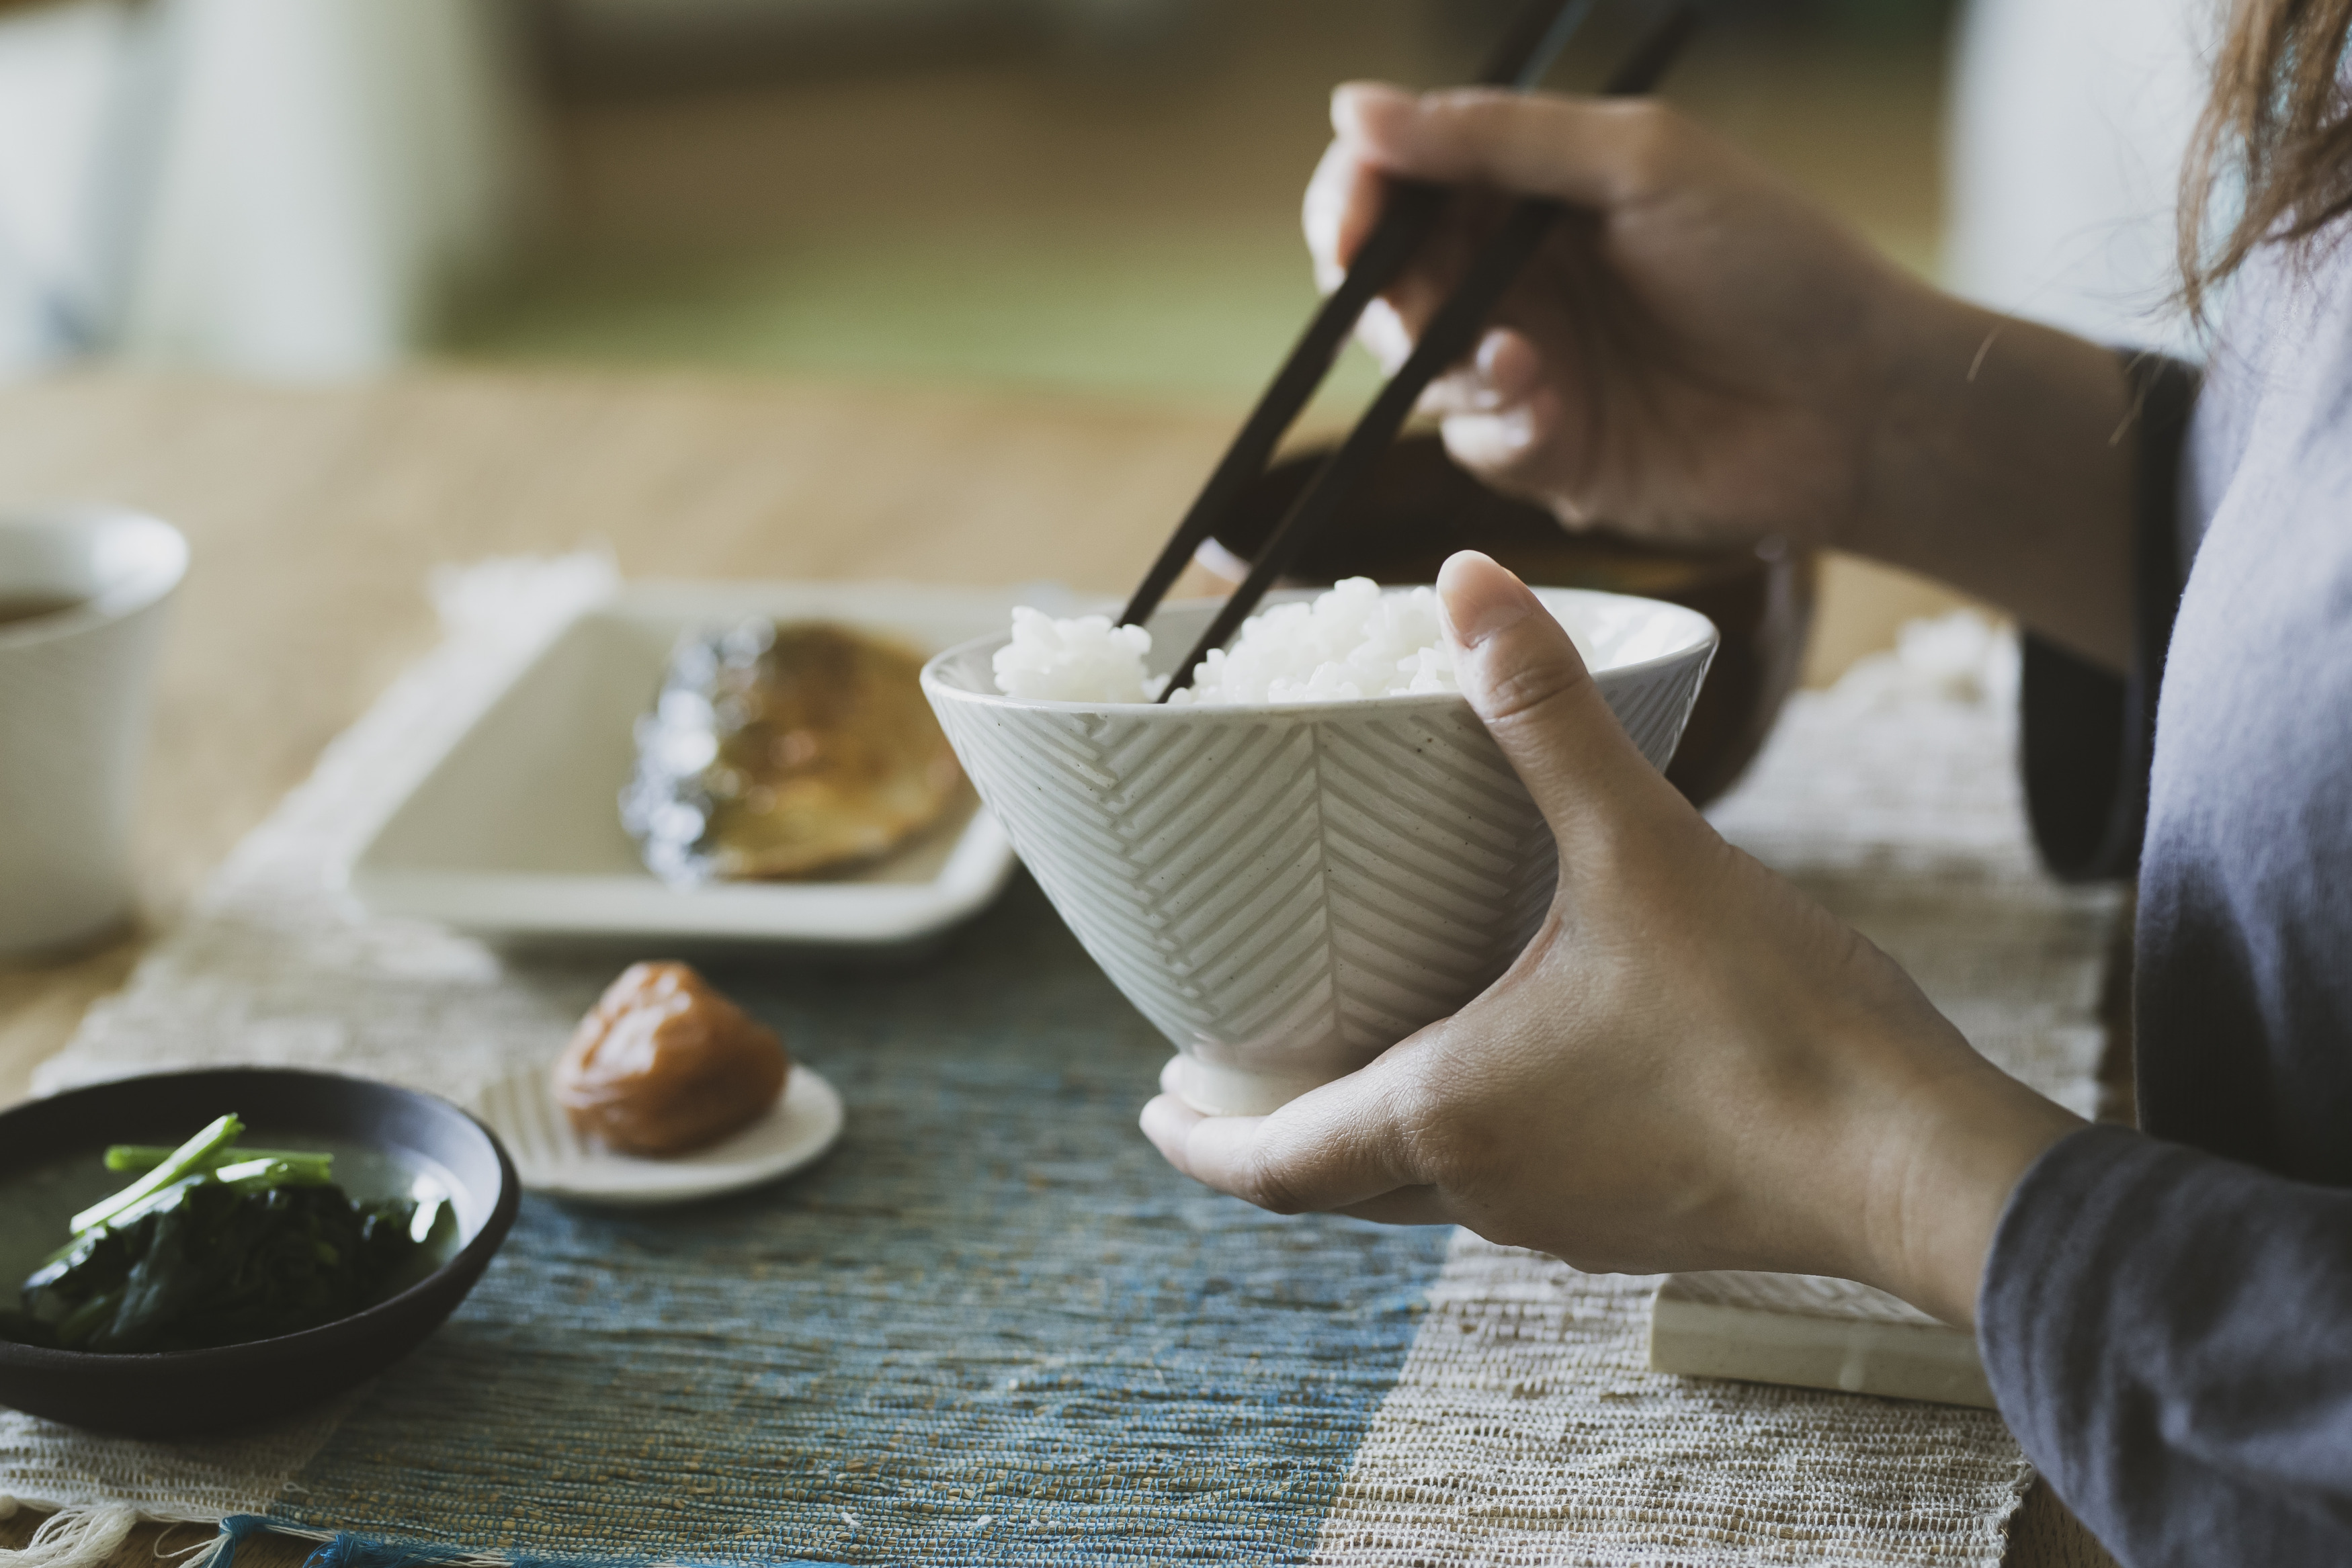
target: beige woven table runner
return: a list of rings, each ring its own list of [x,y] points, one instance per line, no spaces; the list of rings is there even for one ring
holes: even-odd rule
[[[1990,1412],[1761,1385],[1676,1378],[1646,1370],[1648,1280],[1580,1275],[1552,1260],[1493,1245],[1459,1234],[1422,1329],[1324,1529],[1322,1559],[1336,1563],[2000,1563],[2007,1519],[2032,1474],[2002,1423]],[[1859,664],[1833,690],[1795,697],[1759,764],[1710,815],[1726,835],[1778,869],[1890,952],[1980,1049],[2015,1075],[2087,1116],[2096,1108],[2099,988],[2121,901],[2113,891],[2062,889],[2038,869],[2027,834],[2014,763],[2015,643],[1965,616],[1907,627],[1901,651]]]
[[[2030,1470],[1997,1416],[1980,1411],[1664,1376],[1646,1371],[1643,1340],[1651,1281],[1591,1275],[1458,1235],[1396,1385],[1378,1412],[1323,1527],[1318,1558],[1332,1563],[1994,1564]],[[190,918],[36,1078],[41,1092],[168,1065],[254,1060],[355,1070],[462,1096],[517,1059],[536,1058],[593,995],[602,970],[508,972],[480,946],[426,926],[362,918],[331,890],[331,874],[420,768],[562,620],[611,584],[600,562],[493,562],[443,585],[450,638],[329,751],[315,776],[231,856]],[[1894,954],[1979,1046],[2028,1082],[2087,1113],[2102,1042],[2095,1018],[2103,957],[2118,912],[2114,894],[2059,889],[2034,867],[2012,771],[2014,646],[1977,622],[1915,625],[1901,653],[1864,664],[1831,692],[1800,695],[1750,778],[1713,813],[1727,834],[1793,878]],[[265,1509],[337,1427],[333,1411],[227,1444],[154,1445],[92,1438],[0,1411],[0,1494],[79,1507],[126,1504],[153,1517],[200,1519]]]

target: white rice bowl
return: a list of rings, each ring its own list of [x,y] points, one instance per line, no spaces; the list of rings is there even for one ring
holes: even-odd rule
[[[1213,649],[1195,669],[1193,681],[1169,698],[1171,706],[1311,703],[1458,691],[1453,652],[1444,635],[1435,591],[1425,586],[1383,592],[1371,579],[1345,579],[1310,602],[1280,603],[1247,619],[1230,649]],[[997,689],[1009,696],[1035,700],[1139,704],[1156,699],[1166,679],[1146,673],[1152,635],[1141,626],[1116,626],[1100,614],[1060,621],[1026,607],[1014,610],[1012,640],[992,658]]]
[[[1201,690],[1184,703],[1150,704],[1150,676],[1187,652],[1219,611],[1213,602],[1174,603],[1158,616],[1158,664],[1140,629],[1024,613],[1012,637],[983,637],[937,654],[922,684],[971,780],[1081,944],[1180,1054],[1164,1082],[1207,1113],[1259,1113],[1361,1065],[1413,1030],[1456,1009],[1504,972],[1546,915],[1558,863],[1541,812],[1457,687],[1431,591],[1350,581],[1313,601],[1271,603],[1224,654],[1202,662]],[[1584,651],[1600,693],[1654,767],[1669,759],[1716,641],[1706,619],[1683,607],[1591,591],[1536,591]]]

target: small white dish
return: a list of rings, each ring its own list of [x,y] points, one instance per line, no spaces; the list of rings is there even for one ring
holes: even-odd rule
[[[917,947],[992,902],[1016,864],[1007,836],[969,788],[945,821],[892,856],[835,879],[672,887],[647,872],[619,821],[617,799],[634,764],[633,726],[655,697],[674,644],[684,631],[730,625],[750,615],[830,620],[896,636],[927,654],[1005,627],[1015,602],[1051,602],[1036,590],[970,590],[892,583],[633,583],[567,624],[424,773],[346,869],[345,888],[373,914],[433,920],[496,941],[539,944],[595,942],[672,954],[740,946],[824,952]]]
[[[844,1105],[836,1091],[818,1073],[796,1061],[775,1106],[761,1120],[711,1147],[664,1160],[625,1155],[580,1136],[553,1096],[550,1066],[519,1071],[484,1089],[472,1108],[505,1144],[525,1188],[549,1197],[616,1207],[642,1207],[699,1201],[778,1179],[814,1162],[836,1142],[845,1122]]]

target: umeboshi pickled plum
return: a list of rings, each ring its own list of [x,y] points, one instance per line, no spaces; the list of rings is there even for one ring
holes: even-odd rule
[[[554,1092],[577,1131],[626,1153],[660,1157],[680,1155],[712,1145],[765,1115],[778,1099],[792,1064],[781,1039],[716,990],[694,968],[678,962],[647,962],[633,965],[615,980],[579,1026],[555,1070]]]

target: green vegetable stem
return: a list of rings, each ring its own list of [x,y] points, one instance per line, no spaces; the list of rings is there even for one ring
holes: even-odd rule
[[[201,1168],[203,1160],[229,1145],[245,1130],[242,1122],[233,1114],[221,1116],[168,1155],[147,1175],[112,1197],[75,1215],[68,1227],[75,1237],[105,1223],[137,1203]]]
[[[222,1166],[255,1159],[268,1159],[289,1166],[314,1167],[321,1180],[327,1179],[332,1157],[330,1154],[259,1149],[235,1145],[220,1148],[205,1156],[196,1168],[215,1169]],[[105,1152],[106,1169],[116,1172],[147,1172],[173,1158],[179,1151],[160,1145],[115,1145]]]

